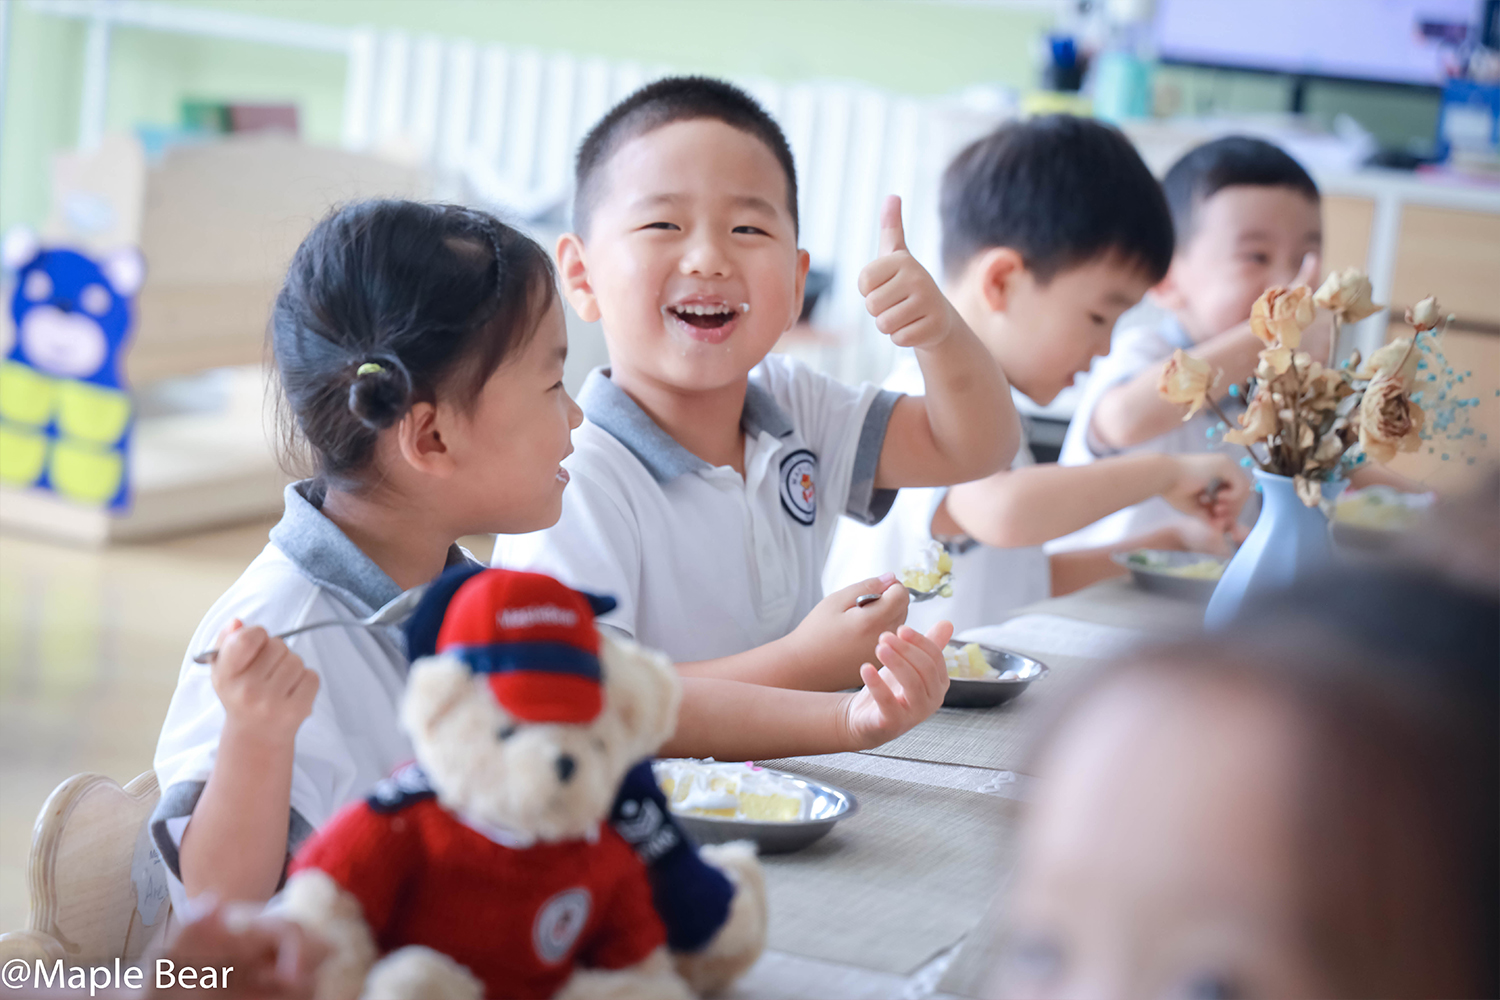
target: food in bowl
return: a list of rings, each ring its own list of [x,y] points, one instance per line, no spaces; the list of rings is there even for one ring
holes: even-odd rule
[[[1165,575],[1198,580],[1217,580],[1222,577],[1226,564],[1215,559],[1205,558],[1199,561],[1180,564],[1173,564],[1159,558],[1153,558],[1151,551],[1140,551],[1130,555],[1127,562],[1130,566]]]
[[[911,590],[922,593],[929,593],[936,591],[940,597],[951,597],[953,593],[952,586],[952,557],[939,542],[933,542],[926,548],[923,565],[904,568],[898,574],[898,578],[902,584]]]
[[[656,760],[653,765],[655,777],[665,793],[673,812],[694,816],[767,822],[796,822],[809,820],[812,798],[804,787],[786,780],[778,774],[747,763],[726,763],[688,758]]]
[[[971,642],[955,650],[952,645],[945,646],[943,651],[949,678],[970,679],[990,679],[999,677],[1001,673],[988,662],[979,644]]]
[[[1346,495],[1339,500],[1335,508],[1334,519],[1337,523],[1367,530],[1393,532],[1406,530],[1420,519],[1425,509],[1431,505],[1432,494],[1408,494],[1383,485],[1374,485]]]

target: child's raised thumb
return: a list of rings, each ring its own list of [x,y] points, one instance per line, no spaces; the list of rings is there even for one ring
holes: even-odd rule
[[[902,219],[902,207],[901,198],[896,195],[888,195],[881,210],[879,245],[879,255],[883,256],[906,249]]]

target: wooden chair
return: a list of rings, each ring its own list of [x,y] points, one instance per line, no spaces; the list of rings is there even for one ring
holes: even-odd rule
[[[78,774],[66,780],[50,794],[36,821],[28,864],[30,908],[26,929],[0,935],[0,963],[14,958],[60,960],[71,964],[135,959],[174,923],[165,868],[150,839],[146,823],[160,795],[155,773],[147,770],[123,787],[99,774]]]

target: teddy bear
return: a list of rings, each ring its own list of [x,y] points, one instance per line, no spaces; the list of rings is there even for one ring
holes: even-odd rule
[[[278,908],[331,945],[317,978],[319,998],[635,997],[678,998],[720,990],[754,963],[765,946],[765,883],[750,844],[697,848],[671,818],[648,758],[675,728],[681,686],[668,660],[595,625],[612,600],[575,591],[545,575],[468,566],[451,570],[432,584],[405,630],[412,663],[400,713],[416,759],[334,816],[294,857]]]

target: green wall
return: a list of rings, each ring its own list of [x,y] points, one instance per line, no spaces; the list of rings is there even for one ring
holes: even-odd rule
[[[908,0],[161,0],[185,6],[338,25],[363,25],[590,54],[730,75],[761,75],[783,80],[827,78],[866,81],[894,91],[923,95],[948,93],[973,84],[995,83],[1022,90],[1034,82],[1034,42],[1053,22],[1051,7],[1036,3],[992,4]],[[290,101],[299,105],[305,138],[335,144],[340,133],[344,58],[330,54],[121,28],[114,31],[110,69],[109,128],[176,124],[181,99]],[[40,224],[48,206],[51,155],[76,141],[85,31],[83,22],[39,14],[22,0],[0,0],[11,8],[11,37],[3,135],[0,139],[0,231],[17,222]],[[1389,146],[1431,138],[1437,102],[1428,95],[1316,83],[1308,93],[1308,111],[1327,123],[1338,111],[1350,112]],[[1158,81],[1173,92],[1177,113],[1206,114],[1285,110],[1289,84],[1284,78],[1163,66]]]
[[[340,25],[365,25],[570,51],[730,75],[763,75],[778,79],[834,78],[866,81],[900,92],[937,95],[980,82],[1023,87],[1032,81],[1032,42],[1053,20],[1044,7],[927,3],[902,0],[198,0],[184,6]],[[181,98],[293,101],[299,105],[304,136],[313,142],[338,142],[345,67],[343,57],[265,45],[196,38],[123,28],[115,30],[111,50],[109,128],[125,129],[137,124],[175,124]],[[47,211],[51,154],[76,142],[85,30],[83,22],[41,15],[19,0],[0,0],[12,6],[10,61],[0,165],[0,230],[16,222],[39,224]]]

